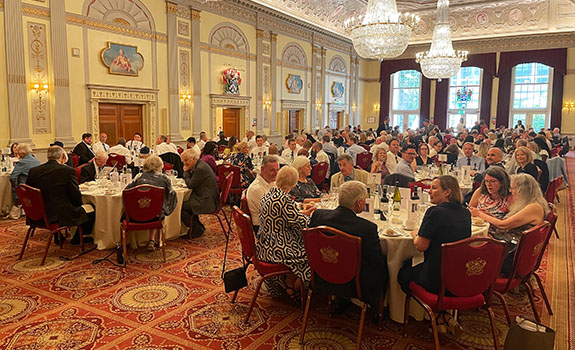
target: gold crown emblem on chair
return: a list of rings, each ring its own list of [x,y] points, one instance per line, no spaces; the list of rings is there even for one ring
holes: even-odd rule
[[[538,255],[541,251],[543,247],[544,243],[545,242],[540,242],[534,246],[532,256],[534,257]]]
[[[23,198],[22,200],[22,204],[26,207],[31,207],[32,205],[31,201],[27,198]]]
[[[147,197],[144,197],[138,200],[139,209],[140,208],[146,208],[150,207],[151,199]]]
[[[479,257],[476,258],[476,259],[468,261],[465,266],[466,266],[466,272],[467,276],[477,276],[483,274],[484,268],[486,266],[487,262],[483,259]]]
[[[334,249],[330,247],[325,247],[320,249],[320,252],[322,256],[322,260],[328,263],[330,263],[337,264],[339,252]]]

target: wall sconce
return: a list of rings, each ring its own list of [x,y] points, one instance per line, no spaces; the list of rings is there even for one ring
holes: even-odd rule
[[[42,95],[40,94],[47,92],[48,90],[48,84],[46,84],[34,83],[32,86],[32,91],[33,91],[40,96]]]
[[[356,110],[356,106],[355,102],[352,106],[352,110],[355,114]]]
[[[319,101],[317,101],[315,105],[316,110],[319,111],[322,109],[322,103]]]
[[[265,99],[264,98],[263,103],[264,108],[268,108],[267,109],[271,108],[271,105],[272,103],[270,99]]]
[[[563,106],[563,110],[568,112],[575,111],[575,102],[565,102]]]
[[[185,94],[185,93],[180,95],[180,99],[184,101],[184,102],[188,102],[192,99],[192,95],[190,94]]]
[[[380,110],[380,104],[374,104],[373,107],[374,112],[379,112]]]

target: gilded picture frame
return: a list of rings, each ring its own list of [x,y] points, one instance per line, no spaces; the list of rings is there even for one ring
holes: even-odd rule
[[[144,59],[143,55],[139,53],[136,46],[112,42],[108,42],[106,48],[102,49],[100,57],[102,62],[108,69],[108,73],[113,74],[131,76],[138,76],[144,65]]]

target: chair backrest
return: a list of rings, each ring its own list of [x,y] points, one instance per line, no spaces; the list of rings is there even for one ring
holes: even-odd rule
[[[72,152],[71,151],[68,155],[69,157],[72,161],[72,165],[75,169],[78,166],[80,158],[79,157],[79,156]]]
[[[144,222],[161,219],[164,196],[164,188],[145,184],[144,184],[123,191],[122,195],[125,212],[127,220],[130,221]]]
[[[25,184],[22,184],[16,187],[16,192],[19,200],[25,212],[27,219],[34,221],[38,221],[43,220],[47,224],[49,223],[47,219],[44,203],[42,195],[41,190],[37,189]]]
[[[247,190],[245,190],[242,192],[240,204],[240,209],[250,217],[250,219],[252,219],[251,212],[249,208],[249,206],[247,198]]]
[[[355,279],[357,295],[361,300],[360,276],[361,258],[361,238],[359,237],[350,235],[334,228],[323,226],[313,228],[303,229],[302,235],[306,253],[310,267],[312,271],[312,277],[311,284],[313,289],[315,283],[314,278],[316,274],[327,283],[336,284],[345,284]]]
[[[523,232],[514,257],[512,278],[524,278],[530,276],[531,273],[534,272],[537,265],[545,251],[551,233],[549,221],[541,224]]]
[[[420,188],[422,190],[430,189],[431,187],[431,185],[432,179],[426,178],[428,179],[422,179],[418,181],[414,182],[409,182],[408,185],[411,191],[412,194],[416,186]]]
[[[562,175],[550,181],[550,182],[545,193],[545,199],[550,203],[554,203],[559,187],[562,185],[563,181],[563,177]]]
[[[181,154],[183,153],[184,149],[182,147],[178,146],[177,145],[177,150],[178,154],[182,155]]]
[[[225,179],[228,175],[233,174],[231,184],[231,188],[237,189],[241,187],[240,183],[241,175],[241,171],[240,167],[228,163],[224,163],[217,166],[218,177],[223,184],[223,179]]]
[[[370,151],[370,146],[366,144],[362,144],[364,143],[360,144],[358,144],[366,150],[366,151]]]
[[[446,290],[458,297],[467,297],[481,294],[490,289],[493,284],[499,275],[505,252],[506,243],[487,237],[472,237],[455,242],[442,244],[441,276],[442,284],[440,295],[438,299],[439,306]]]
[[[124,156],[119,154],[111,153],[108,157],[106,164],[113,167],[117,167],[115,168],[120,169],[125,165],[125,158]]]
[[[367,171],[369,171],[369,167],[371,163],[372,157],[373,156],[371,152],[365,151],[367,152],[363,152],[356,155],[356,164],[363,169]]]
[[[396,173],[392,173],[394,174],[389,174],[385,176],[384,181],[384,185],[388,185],[395,186],[397,180],[398,182],[399,180],[399,187],[406,188],[408,188],[410,182],[414,182],[415,179],[405,175]]]
[[[256,249],[255,236],[253,230],[253,226],[250,217],[243,211],[236,206],[233,206],[232,212],[233,218],[237,228],[237,233],[241,244],[243,256],[249,261],[252,261],[257,270],[256,262],[257,263]]]
[[[89,164],[90,163],[85,163],[80,166],[75,168],[76,175],[78,184],[82,183],[81,182],[81,171],[83,167]]]
[[[540,179],[543,171],[538,167],[537,168],[537,179],[536,177],[537,182],[540,182]]]
[[[165,171],[169,170],[173,170],[174,168],[174,166],[173,165],[169,163],[164,161],[163,164],[163,170]]]
[[[319,186],[325,181],[328,170],[329,167],[327,163],[323,162],[322,162],[314,165],[313,165],[311,174],[312,180],[316,186]]]
[[[224,179],[224,181],[222,184],[222,186],[220,194],[220,201],[218,210],[220,210],[225,204],[228,198],[231,189],[232,183],[232,174],[228,174]]]

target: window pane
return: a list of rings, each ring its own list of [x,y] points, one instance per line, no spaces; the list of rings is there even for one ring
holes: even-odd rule
[[[392,75],[392,110],[408,110],[419,111],[420,100],[419,102],[420,94],[421,74],[414,70],[406,70],[397,72]]]
[[[400,127],[400,130],[403,130],[403,114],[394,114],[392,120],[392,125],[393,127],[398,126]]]
[[[449,114],[448,119],[448,128],[451,127],[455,129],[456,129],[460,119],[462,116],[458,114]]]
[[[546,127],[546,114],[535,114],[533,115],[532,126],[536,133],[537,132],[541,129]]]
[[[420,85],[421,75],[418,71],[412,70],[403,70],[393,74],[393,88],[419,88]]]
[[[515,75],[513,91],[512,98],[512,109],[548,109],[549,80],[551,68],[545,65],[538,63],[527,63],[518,65],[514,67]]]
[[[468,128],[472,128],[470,127],[474,126],[475,122],[479,120],[478,118],[478,114],[466,114],[465,119],[467,129]]]
[[[520,119],[522,123],[525,128],[526,122],[526,114],[513,114],[512,125],[509,126],[514,128],[517,124]]]
[[[479,109],[480,101],[481,77],[482,69],[475,67],[463,67],[456,75],[449,80],[450,85],[448,101],[450,110],[460,110],[463,114],[465,109]]]
[[[409,115],[408,116],[408,128],[412,129],[413,130],[417,130],[419,127],[419,115],[415,114],[411,114]]]

